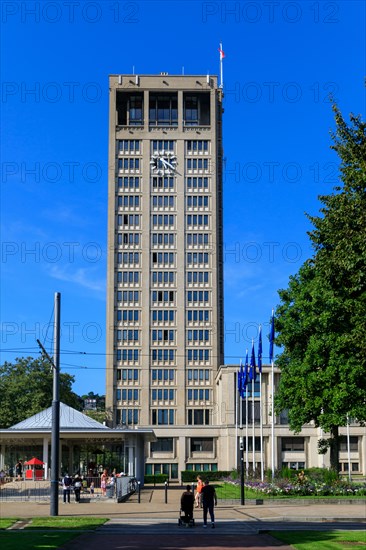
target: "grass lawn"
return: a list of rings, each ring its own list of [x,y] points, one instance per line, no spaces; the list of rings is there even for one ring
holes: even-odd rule
[[[366,536],[365,531],[358,531],[275,531],[271,531],[270,534],[274,537],[290,545],[299,550],[345,550],[351,548],[366,548]]]
[[[73,517],[57,517],[33,518],[32,523],[23,530],[5,531],[0,532],[0,546],[1,550],[17,550],[20,548],[23,550],[30,550],[35,548],[50,549],[57,548],[88,530],[93,530],[107,521],[105,518]],[[4,529],[12,524],[15,520],[6,518],[1,520],[1,527]]]
[[[2,529],[6,529],[18,520],[15,518],[0,518],[0,530]]]

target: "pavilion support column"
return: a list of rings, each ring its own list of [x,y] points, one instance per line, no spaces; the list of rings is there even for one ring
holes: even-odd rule
[[[131,476],[135,475],[135,448],[134,441],[130,438],[128,441],[128,475]]]
[[[47,437],[44,437],[43,440],[43,459],[42,459],[44,463],[44,478],[46,481],[49,477],[48,472],[49,474],[49,460],[48,449],[49,441]]]
[[[5,470],[5,445],[0,445],[0,470]]]

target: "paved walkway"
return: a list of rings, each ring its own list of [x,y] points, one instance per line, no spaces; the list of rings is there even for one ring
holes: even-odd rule
[[[59,502],[59,516],[91,516],[106,517],[110,520],[95,532],[86,533],[64,546],[63,550],[72,550],[88,548],[88,550],[113,549],[136,550],[144,548],[180,549],[193,550],[200,547],[209,550],[223,550],[227,548],[260,548],[289,550],[288,547],[266,533],[270,530],[290,530],[366,529],[366,501],[340,501],[336,503],[318,503],[296,500],[290,501],[264,501],[264,505],[256,505],[254,501],[247,501],[245,505],[220,503],[215,510],[216,528],[202,529],[202,510],[195,510],[195,527],[191,529],[178,526],[180,496],[182,492],[182,488],[169,488],[167,495],[168,502],[165,504],[165,490],[160,488],[145,488],[141,493],[140,504],[136,494],[126,503],[117,503],[111,499],[91,498],[84,496],[80,504]],[[9,502],[1,501],[0,506],[0,516],[5,517],[29,518],[50,515],[50,501],[34,502]]]

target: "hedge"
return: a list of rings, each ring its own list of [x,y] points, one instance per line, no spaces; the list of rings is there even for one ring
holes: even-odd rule
[[[144,483],[147,484],[162,484],[168,481],[168,475],[166,474],[157,474],[155,475],[145,475],[144,478]]]
[[[198,474],[202,480],[217,481],[221,480],[223,478],[229,477],[232,471],[197,471],[187,470],[185,471],[181,471],[181,475],[182,483],[196,482]]]

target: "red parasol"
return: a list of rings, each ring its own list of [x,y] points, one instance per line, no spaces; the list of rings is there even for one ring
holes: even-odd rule
[[[24,463],[26,465],[42,465],[45,463],[40,460],[34,457],[30,460]]]

